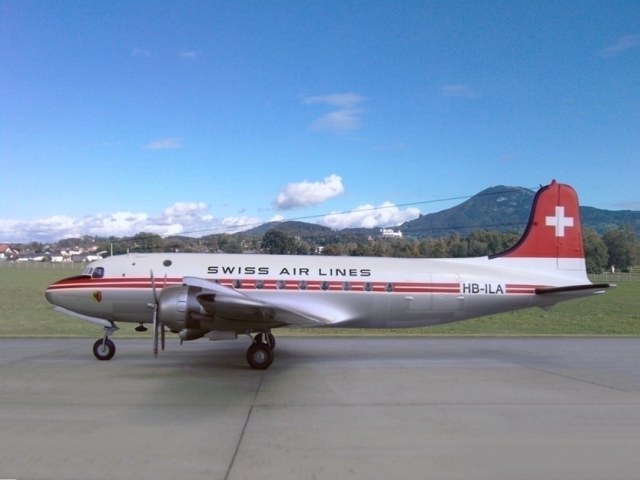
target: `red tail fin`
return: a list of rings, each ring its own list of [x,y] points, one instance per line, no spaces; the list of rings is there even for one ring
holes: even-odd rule
[[[508,250],[495,257],[535,258],[569,258],[573,259],[584,258],[584,253],[578,200],[576,192],[571,186],[557,183],[554,179],[550,185],[541,188],[535,196],[529,221],[523,236],[517,244]],[[562,262],[558,261],[558,267],[562,269]]]

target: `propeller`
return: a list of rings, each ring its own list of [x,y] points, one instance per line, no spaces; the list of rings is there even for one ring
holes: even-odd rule
[[[159,300],[153,270],[150,271],[151,282],[154,300],[153,304],[148,305],[154,309],[153,320],[153,353],[157,358],[159,339],[162,352],[165,348],[165,332],[164,325],[161,325],[158,318],[159,304]],[[167,278],[165,274],[163,289],[166,285]]]

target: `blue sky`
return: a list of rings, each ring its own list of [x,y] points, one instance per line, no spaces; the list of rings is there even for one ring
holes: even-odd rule
[[[50,241],[77,235],[131,235],[140,231],[192,235],[237,231],[269,220],[302,218],[338,228],[350,226],[390,226],[461,202],[441,200],[472,195],[492,185],[535,187],[553,179],[574,185],[584,205],[608,209],[640,209],[640,5],[635,1],[210,1],[1,1],[0,89],[0,241]]]

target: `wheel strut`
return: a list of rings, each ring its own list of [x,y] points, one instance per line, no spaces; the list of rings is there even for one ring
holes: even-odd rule
[[[93,352],[95,356],[98,360],[104,361],[109,360],[115,355],[116,348],[114,343],[108,337],[120,329],[114,323],[110,326],[105,326],[103,335],[102,339],[98,339],[94,344],[93,348]]]

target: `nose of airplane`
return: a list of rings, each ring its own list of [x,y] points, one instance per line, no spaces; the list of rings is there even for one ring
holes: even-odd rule
[[[53,290],[51,290],[51,286],[55,284],[55,283],[49,286],[45,291],[45,297],[48,302],[54,305],[58,305],[56,303],[56,296]]]
[[[86,281],[89,276],[83,275],[65,278],[57,281],[49,285],[45,291],[45,297],[49,303],[54,304],[52,305],[68,308],[72,305],[73,299],[77,297],[78,287],[82,281]]]

